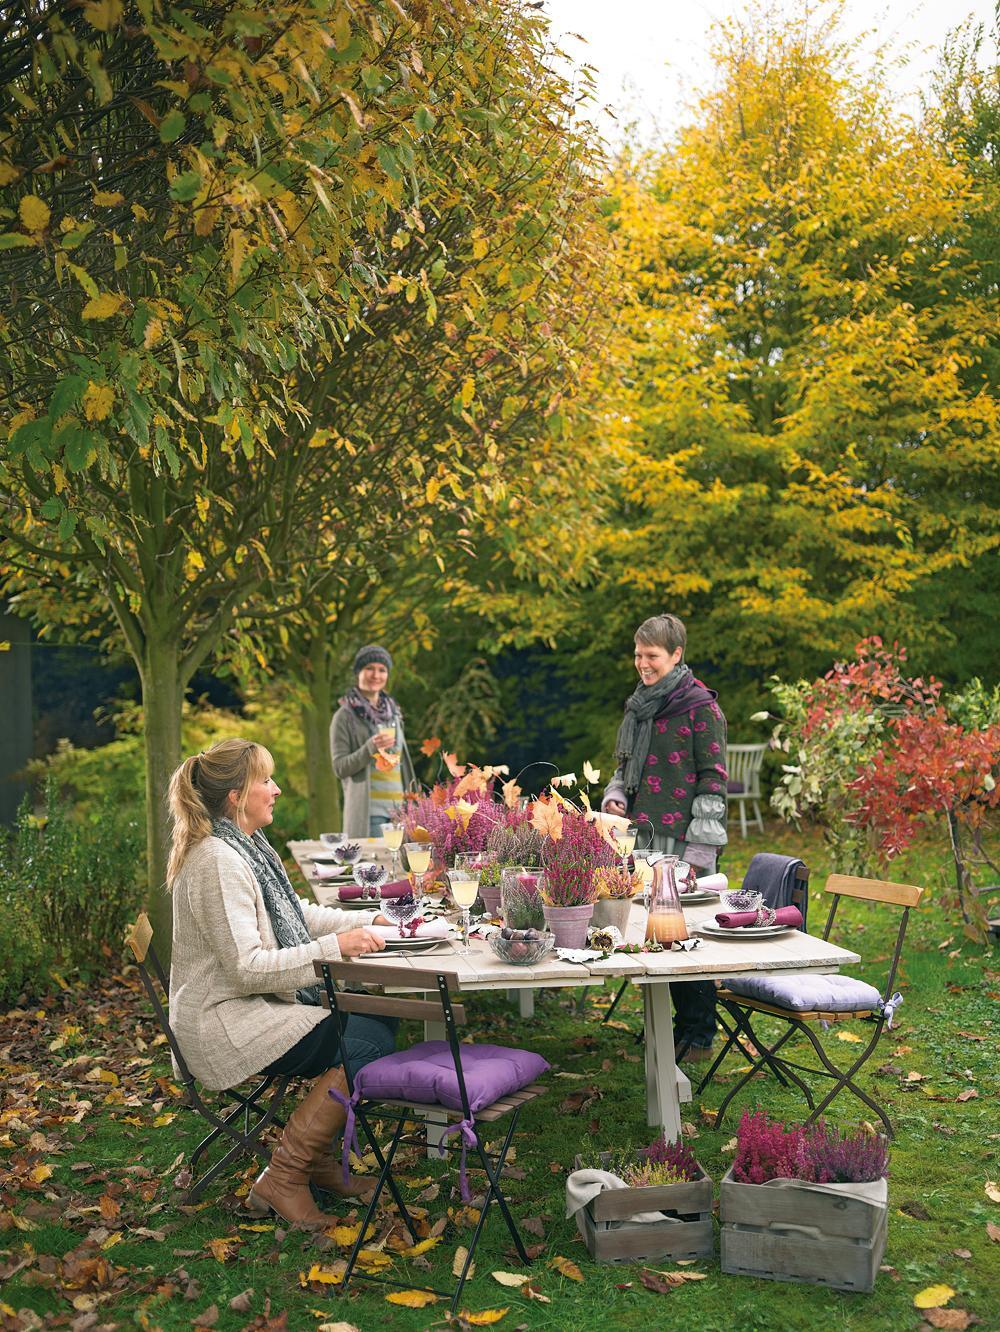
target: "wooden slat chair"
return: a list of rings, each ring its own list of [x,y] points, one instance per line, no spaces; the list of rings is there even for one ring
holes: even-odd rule
[[[769,1071],[781,1079],[795,1084],[802,1092],[811,1111],[805,1123],[813,1123],[842,1091],[849,1091],[878,1115],[890,1137],[894,1129],[884,1110],[857,1083],[854,1078],[874,1052],[894,1006],[893,989],[911,908],[916,906],[924,891],[918,886],[832,874],[828,878],[824,889],[833,896],[822,938],[829,939],[838,907],[844,897],[901,908],[901,916],[887,978],[879,999],[844,1010],[820,1007],[799,1009],[724,989],[717,996],[739,1031],[758,1052],[754,1056],[743,1046],[752,1066],[722,1100],[715,1122],[718,1128],[732,1099],[760,1072]],[[846,1068],[836,1065],[815,1030],[817,1024],[838,1024],[862,1019],[871,1023],[870,1037]],[[819,1059],[819,1067],[796,1063],[781,1052],[796,1033],[807,1037]],[[766,1040],[754,1025],[754,1017],[783,1021],[785,1027],[777,1039]],[[780,977],[806,996],[810,985],[819,986],[828,977],[804,975]],[[818,1101],[802,1074],[831,1080],[834,1086]]]
[[[760,777],[764,756],[768,748],[766,743],[751,744],[728,744],[726,750],[726,762],[729,776],[727,799],[731,808],[735,803],[739,816],[741,837],[746,839],[748,823],[747,814],[748,806],[752,806],[751,824],[755,823],[760,831],[764,831],[760,802],[763,798],[760,786]]]
[[[435,999],[382,995],[339,988],[343,983],[414,988],[415,972],[390,963],[355,960],[346,962],[315,962],[315,970],[324,987],[323,1001],[334,1015],[341,1041],[345,1038],[341,1020],[351,1013],[363,1013],[443,1023],[462,1103],[459,1110],[435,1101],[383,1095],[369,1096],[358,1090],[348,1067],[344,1065],[351,1097],[350,1110],[360,1124],[376,1158],[379,1171],[375,1188],[337,1292],[340,1296],[346,1293],[382,1192],[387,1187],[414,1243],[420,1238],[391,1171],[394,1158],[400,1145],[425,1145],[425,1137],[405,1132],[406,1123],[429,1108],[458,1123],[444,1133],[457,1134],[458,1141],[441,1145],[440,1152],[462,1151],[463,1191],[466,1147],[476,1154],[489,1184],[455,1289],[450,1291],[365,1273],[361,1278],[407,1289],[421,1289],[450,1298],[450,1309],[454,1313],[474,1261],[474,1254],[492,1204],[496,1202],[512,1238],[519,1260],[527,1266],[530,1261],[499,1181],[522,1108],[546,1089],[532,1081],[473,1111],[460,1057],[477,1047],[458,1044],[458,1028],[466,1022],[465,1006],[451,1001],[448,987],[457,988],[458,977],[451,973],[424,973],[417,982],[438,989]],[[485,1147],[478,1127],[507,1117],[511,1118],[499,1149],[492,1156]],[[376,1118],[396,1125],[384,1153],[371,1123]],[[343,1140],[345,1161],[352,1137],[350,1113]],[[388,1066],[397,1056],[389,1055],[367,1067]],[[378,1080],[385,1085],[384,1073]]]
[[[126,933],[125,940],[135,959],[145,989],[158,1023],[169,1045],[186,1095],[184,1107],[193,1111],[213,1127],[193,1151],[189,1163],[193,1181],[185,1197],[188,1204],[197,1200],[208,1185],[232,1164],[247,1155],[258,1157],[266,1167],[270,1155],[259,1139],[270,1123],[284,1128],[284,1122],[277,1114],[291,1079],[287,1076],[262,1076],[244,1092],[236,1088],[216,1093],[222,1102],[217,1111],[205,1102],[187,1065],[169,1022],[168,1009],[169,983],[152,942],[153,930],[146,914],[142,912]],[[216,1163],[197,1176],[198,1163],[209,1148],[220,1138],[232,1145]],[[227,1113],[227,1103],[236,1103]]]
[[[731,1020],[725,1009],[718,1006],[716,1014],[718,1024],[726,1038],[724,1044],[697,1086],[697,1094],[701,1093],[713,1079],[729,1052],[734,1051],[742,1055],[746,1053],[743,1047],[744,1036],[735,1021]],[[808,917],[808,902],[809,870],[807,866],[801,865],[796,868],[794,885],[790,894],[791,904],[798,908],[803,918],[802,930],[805,930]],[[676,1057],[680,1059],[691,1043],[685,1041],[676,1052]],[[776,1073],[780,1081],[785,1085],[784,1077]],[[776,903],[772,901],[764,904],[772,907]]]

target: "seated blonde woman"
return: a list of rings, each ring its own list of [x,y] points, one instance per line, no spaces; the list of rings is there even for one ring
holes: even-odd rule
[[[167,879],[173,898],[173,942],[170,984],[170,1020],[192,1073],[209,1089],[227,1089],[256,1074],[290,1074],[316,1080],[289,1118],[269,1164],[254,1184],[247,1204],[258,1215],[272,1210],[288,1222],[309,1226],[329,1223],[315,1204],[309,1185],[356,1197],[366,1187],[354,1181],[345,1186],[333,1145],[345,1122],[345,1108],[328,1094],[332,1087],[346,1095],[345,1058],[353,1072],[392,1051],[395,1043],[395,1020],[351,1015],[346,1024],[344,1049],[339,1048],[334,1022],[321,1006],[313,962],[359,956],[385,948],[381,936],[365,927],[389,922],[376,913],[340,911],[306,902],[296,895],[279,858],[264,835],[280,791],[273,778],[273,760],[259,744],[232,739],[186,759],[172,776],[168,794],[174,830]]]

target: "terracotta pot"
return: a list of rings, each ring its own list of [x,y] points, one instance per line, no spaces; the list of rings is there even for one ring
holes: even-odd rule
[[[496,916],[500,915],[501,899],[501,887],[499,883],[493,886],[480,886],[479,894],[486,912],[491,916]]]
[[[586,946],[588,928],[594,911],[594,903],[588,903],[583,905],[567,907],[554,907],[543,904],[543,911],[545,922],[555,937],[555,947],[560,948],[578,949]]]
[[[618,929],[624,938],[626,934],[632,905],[632,899],[600,898],[594,904],[592,924],[596,928],[607,926],[613,926]]]

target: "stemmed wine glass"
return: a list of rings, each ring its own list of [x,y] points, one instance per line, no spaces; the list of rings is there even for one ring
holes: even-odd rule
[[[611,835],[622,857],[622,870],[628,874],[628,859],[634,849],[638,833],[638,828],[636,824],[630,823],[625,827],[620,827],[614,824],[611,828]]]
[[[651,852],[647,852],[634,854],[635,871],[642,883],[643,904],[648,910],[649,897],[654,875],[654,868],[650,858]]]
[[[470,949],[470,909],[478,896],[479,888],[479,871],[463,866],[446,871],[452,898],[462,911],[462,926],[465,950]]]
[[[392,855],[390,871],[394,880],[398,878],[401,866],[400,850],[405,833],[404,825],[400,822],[386,822],[382,828],[382,838]]]
[[[358,861],[353,868],[353,877],[356,884],[361,888],[363,897],[378,899],[380,886],[387,880],[388,872],[384,866],[376,862]]]
[[[406,854],[406,862],[409,872],[413,875],[415,895],[421,896],[420,880],[430,867],[432,849],[429,843],[412,841],[404,844],[403,849]]]

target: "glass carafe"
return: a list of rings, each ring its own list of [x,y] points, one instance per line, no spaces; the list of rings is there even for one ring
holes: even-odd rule
[[[649,908],[646,932],[646,941],[654,940],[667,947],[674,941],[685,940],[689,937],[679,899],[676,869],[680,859],[676,856],[664,856],[653,865],[653,881],[649,897]]]

